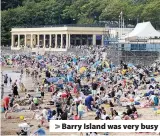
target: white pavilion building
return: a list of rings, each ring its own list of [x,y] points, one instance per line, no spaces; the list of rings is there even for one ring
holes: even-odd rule
[[[11,49],[14,50],[19,50],[22,48],[30,48],[32,52],[34,52],[39,49],[45,51],[67,51],[67,49],[71,47],[69,46],[84,45],[104,45],[104,36],[107,32],[111,37],[117,37],[119,33],[119,28],[107,28],[107,31],[105,27],[75,27],[65,26],[65,25],[62,27],[50,27],[30,28],[12,28],[11,33]],[[126,33],[131,32],[132,28],[125,28],[124,33]]]

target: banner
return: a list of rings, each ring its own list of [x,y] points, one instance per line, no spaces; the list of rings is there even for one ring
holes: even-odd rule
[[[51,120],[50,123],[50,132],[160,132],[160,121],[158,120],[75,120]]]

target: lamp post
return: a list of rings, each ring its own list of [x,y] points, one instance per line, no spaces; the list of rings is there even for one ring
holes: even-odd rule
[[[124,28],[124,20],[123,13],[122,10],[119,16],[119,40],[120,40],[123,34]],[[119,43],[118,45],[118,66],[119,64],[120,60],[119,47]],[[121,46],[121,45],[120,44],[120,46]]]
[[[124,28],[125,23],[124,25],[124,20],[123,13],[122,10],[119,16],[119,24],[120,34],[120,38],[123,34]]]
[[[121,37],[123,34],[123,12],[121,10]]]
[[[139,22],[139,14],[137,17],[137,25]]]
[[[120,14],[119,16],[119,24],[118,22],[119,26],[119,39],[121,35],[120,32],[120,24],[121,26],[120,21]]]
[[[123,13],[122,10],[119,16],[119,24],[120,36],[119,37],[123,36],[122,35],[123,26],[124,22],[123,15]]]
[[[124,16],[123,18],[123,22],[122,26],[123,24],[122,34],[124,31],[124,26],[125,28],[124,20]]]

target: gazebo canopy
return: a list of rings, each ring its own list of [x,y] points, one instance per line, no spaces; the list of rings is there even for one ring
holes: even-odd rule
[[[156,37],[160,37],[160,32],[159,32],[156,30],[155,29],[150,22],[144,22],[142,23],[138,23],[132,32],[130,32],[127,36],[126,34],[125,39],[145,39],[145,38],[147,39]]]

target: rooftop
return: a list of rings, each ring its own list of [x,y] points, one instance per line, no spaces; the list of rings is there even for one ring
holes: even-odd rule
[[[104,26],[112,28],[117,28],[120,26],[117,24],[110,24],[101,23],[97,24],[67,24],[53,25],[29,25],[23,26],[25,25],[21,26],[16,26],[12,28],[37,28],[52,27],[106,27]],[[135,28],[132,26],[127,26],[127,28]]]

